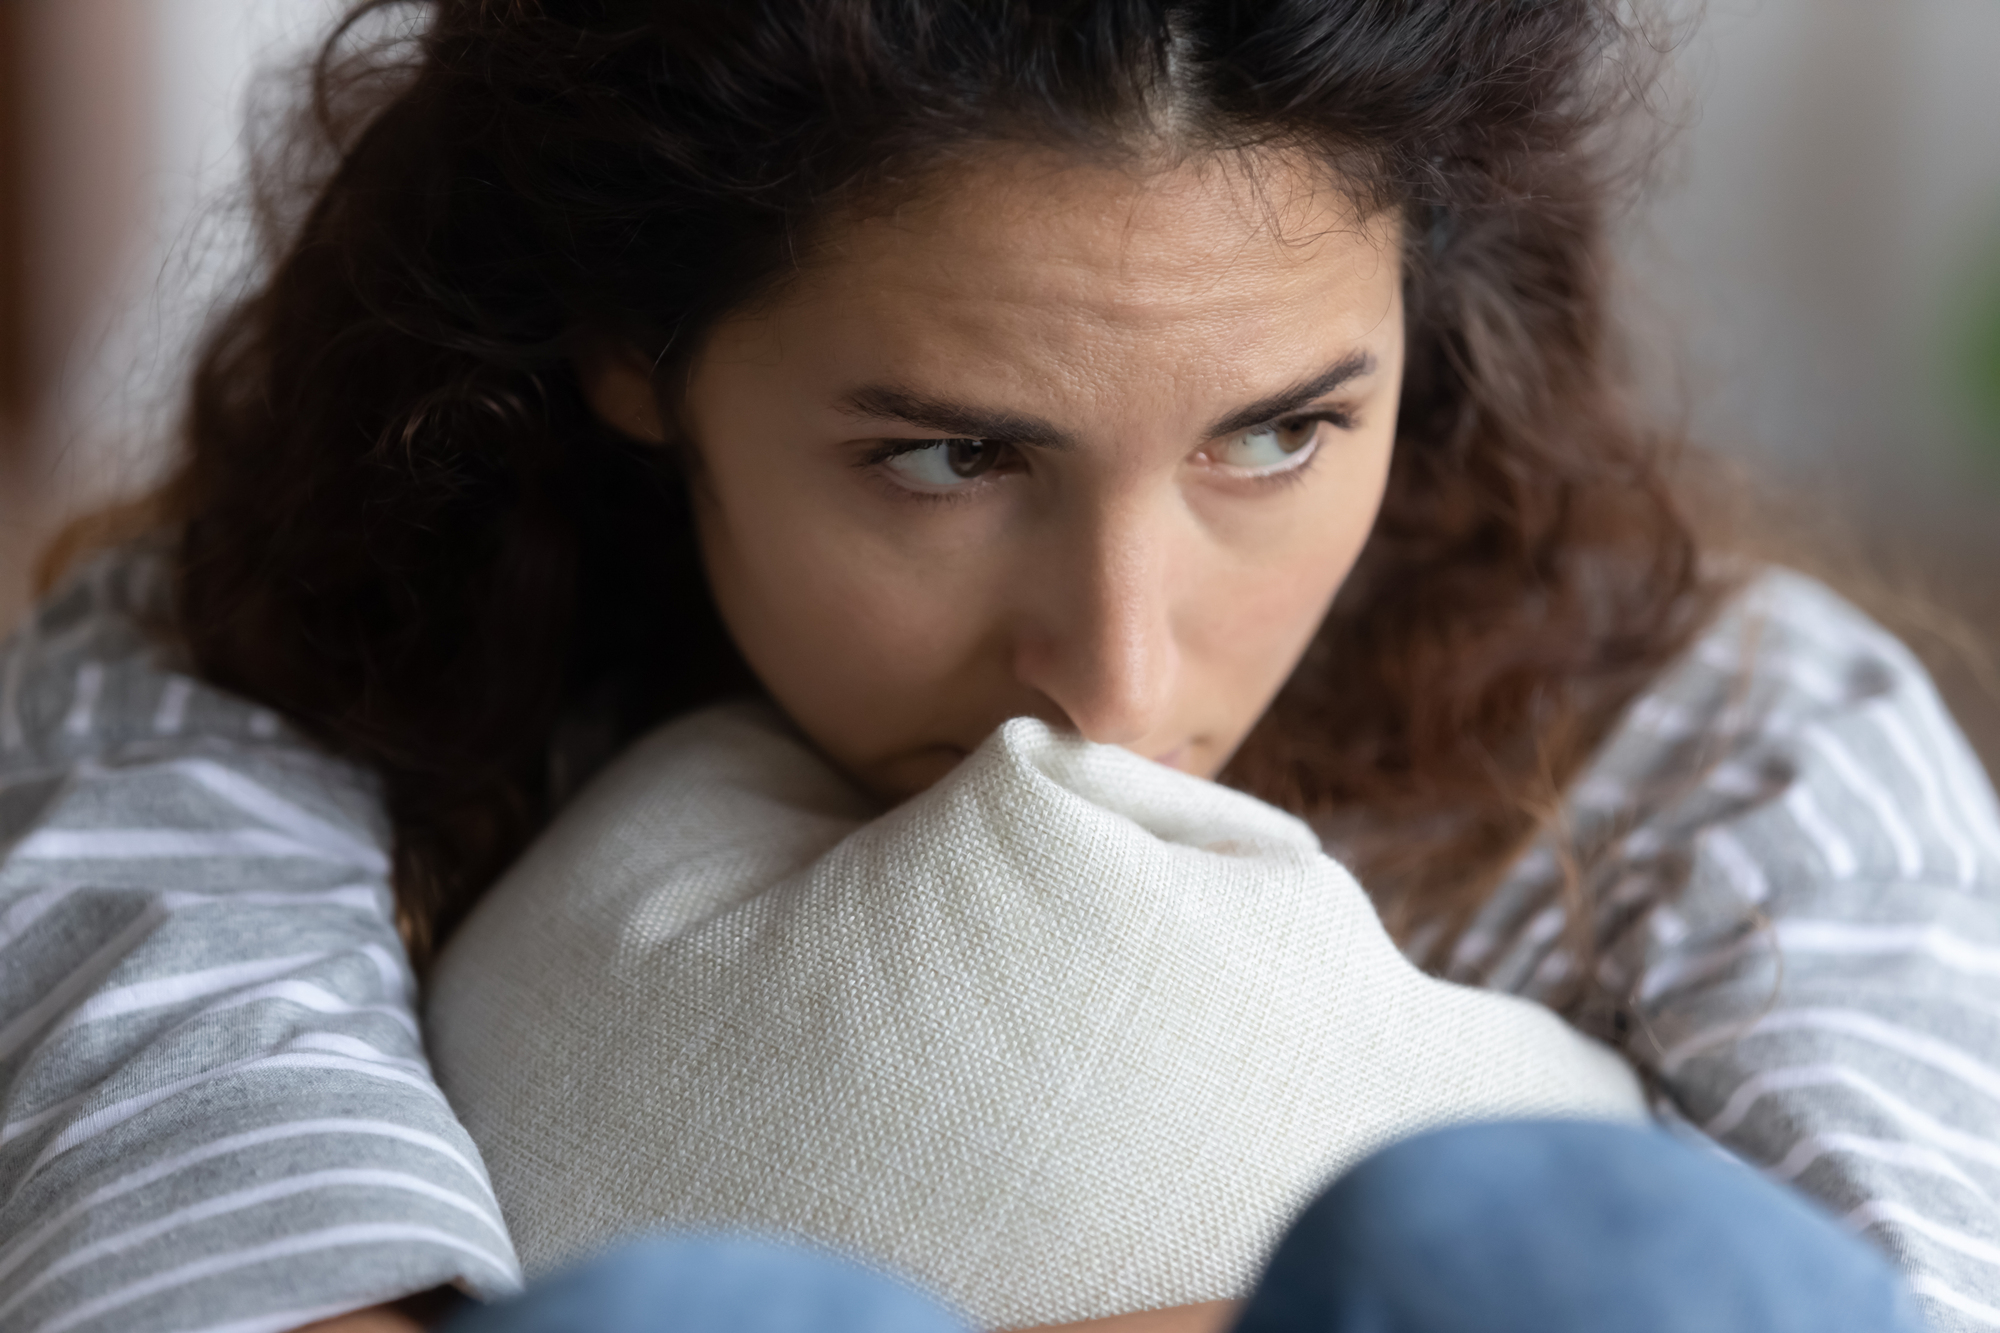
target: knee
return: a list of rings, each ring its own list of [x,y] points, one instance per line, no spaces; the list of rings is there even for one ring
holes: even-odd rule
[[[1900,1284],[1881,1258],[1799,1197],[1744,1168],[1654,1131],[1594,1122],[1510,1122],[1439,1130],[1391,1146],[1342,1177],[1307,1209],[1281,1243],[1242,1326],[1244,1333],[1306,1325],[1286,1318],[1256,1321],[1267,1291],[1289,1309],[1336,1313],[1355,1327],[1402,1333],[1616,1327],[1636,1333],[1719,1333],[1736,1329],[1822,1333],[1914,1327]]]

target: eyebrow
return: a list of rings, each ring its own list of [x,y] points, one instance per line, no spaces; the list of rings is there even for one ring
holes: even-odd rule
[[[844,395],[837,405],[843,412],[873,419],[891,420],[958,438],[983,440],[1009,444],[1034,444],[1045,448],[1064,449],[1074,446],[1074,436],[1037,416],[985,409],[944,399],[921,397],[891,385],[867,385]]]
[[[1039,417],[916,395],[892,384],[865,385],[842,396],[836,406],[848,415],[894,421],[952,437],[1062,449],[1074,447],[1074,435]],[[1202,436],[1205,440],[1255,427],[1297,411],[1352,380],[1373,372],[1376,360],[1366,351],[1355,351],[1314,375],[1225,415],[1209,425]]]
[[[1212,439],[1262,425],[1300,410],[1350,381],[1367,375],[1375,369],[1375,359],[1367,351],[1354,351],[1316,374],[1222,417],[1210,424],[1203,435],[1203,439]]]

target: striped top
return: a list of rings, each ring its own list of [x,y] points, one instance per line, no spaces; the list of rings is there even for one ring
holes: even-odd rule
[[[366,777],[319,754],[271,714],[195,681],[152,648],[130,612],[158,603],[158,565],[106,557],[34,613],[0,654],[0,1329],[7,1333],[191,1330],[266,1333],[445,1284],[492,1296],[517,1288],[520,1272],[478,1153],[434,1084],[414,1018],[413,978],[391,918],[387,824]]]
[[[0,655],[0,1333],[207,1330],[262,1333],[442,1284],[495,1296],[520,1280],[478,1154],[433,1086],[414,1024],[410,976],[389,918],[387,825],[367,776],[326,758],[267,712],[196,682],[142,635],[134,613],[159,608],[160,570],[144,557],[100,558],[30,618]],[[1908,651],[1816,583],[1778,572],[1762,577],[1634,707],[1571,793],[1564,837],[1603,850],[1587,880],[1604,984],[1632,998],[1623,1049],[1655,1081],[1660,1115],[1818,1198],[1894,1256],[1940,1330],[2000,1328],[2000,812],[1989,783]],[[1527,854],[1451,960],[1455,978],[1545,999],[1569,976],[1556,841]]]
[[[1558,846],[1604,849],[1582,887],[1593,908],[1600,983],[1631,1000],[1620,1047],[1656,1088],[1655,1113],[1817,1199],[1890,1254],[1940,1330],[2000,1329],[2000,852],[2000,812],[1991,783],[1910,650],[1822,586],[1789,572],[1769,572],[1750,586],[1673,669],[1641,696],[1568,794],[1560,832],[1532,848],[1456,948],[1448,977],[1544,999],[1571,978]]]

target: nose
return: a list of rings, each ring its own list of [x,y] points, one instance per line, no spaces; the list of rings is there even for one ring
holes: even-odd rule
[[[1157,731],[1167,719],[1180,668],[1170,574],[1170,519],[1135,508],[1122,513],[1098,513],[1079,523],[1076,538],[1054,544],[1062,556],[1041,568],[1015,642],[1014,667],[1018,681],[1048,698],[1082,736],[1104,744],[1133,745]]]

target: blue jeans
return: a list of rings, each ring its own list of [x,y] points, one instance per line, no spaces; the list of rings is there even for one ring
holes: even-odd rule
[[[1882,1257],[1793,1192],[1656,1131],[1582,1122],[1518,1122],[1443,1129],[1390,1146],[1340,1178],[1299,1217],[1281,1241],[1234,1328],[1240,1333],[1919,1333],[1923,1326],[1904,1287]],[[535,1285],[518,1299],[467,1311],[449,1323],[447,1333],[966,1333],[962,1320],[914,1289],[823,1253],[734,1236],[638,1240]]]

